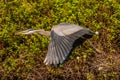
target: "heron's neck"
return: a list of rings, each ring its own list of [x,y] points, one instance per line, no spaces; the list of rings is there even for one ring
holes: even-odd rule
[[[35,32],[41,34],[41,35],[50,36],[50,32],[48,31],[42,30],[44,29],[38,29],[40,30],[35,30]]]

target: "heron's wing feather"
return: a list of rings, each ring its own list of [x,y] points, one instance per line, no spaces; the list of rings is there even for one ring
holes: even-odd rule
[[[78,27],[72,27],[70,28],[66,27],[69,29],[64,29],[62,32],[63,34],[67,36],[68,35],[70,35],[74,33],[79,31],[80,30],[84,28]]]
[[[49,45],[48,50],[46,57],[44,61],[45,64],[52,65],[62,64],[69,56],[73,49],[73,48],[77,47],[76,46],[83,43],[86,39],[86,37],[84,40],[84,35],[89,34],[87,33],[91,30],[85,29],[84,28],[82,29],[76,28],[75,30],[77,31],[73,32],[72,31],[72,29],[67,30],[69,31],[65,31],[66,30],[56,32],[57,30],[56,31],[52,30],[51,33],[51,40]],[[73,33],[71,33],[67,32],[70,31]],[[73,45],[76,44],[77,44],[77,45]],[[77,30],[78,29],[80,30]]]
[[[74,33],[78,31],[83,29],[83,27],[77,25],[71,24],[60,24],[55,26],[54,25],[53,29],[55,32],[56,33],[60,36],[66,36]]]
[[[85,36],[86,32],[83,31],[85,30],[80,30],[72,34],[68,35],[68,39],[72,40],[73,41],[74,41],[79,38],[82,38],[84,34]]]
[[[62,36],[62,37],[56,34],[55,33],[53,38],[52,36],[51,39],[50,43],[48,47],[48,51],[46,57],[44,61],[45,64],[50,65],[55,65],[62,64],[67,58],[69,53],[71,52],[72,46],[73,43],[68,40],[67,38]]]

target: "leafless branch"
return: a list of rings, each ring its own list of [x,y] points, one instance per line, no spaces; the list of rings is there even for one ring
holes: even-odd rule
[[[90,45],[96,52],[102,54],[100,53],[105,53],[105,52],[100,50],[93,45],[89,39],[88,42]]]

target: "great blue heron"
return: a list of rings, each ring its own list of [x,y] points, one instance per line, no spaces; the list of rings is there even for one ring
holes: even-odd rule
[[[17,33],[18,34],[26,34],[39,33],[43,35],[47,35],[49,36],[50,34],[51,39],[48,47],[48,51],[45,59],[44,62],[47,65],[55,65],[62,64],[70,55],[75,48],[76,46],[80,45],[86,40],[90,38],[94,35],[94,32],[93,32],[87,28],[84,28],[80,26],[73,24],[65,23],[61,23],[52,27],[51,32],[45,31],[40,29],[38,30],[34,30],[30,29]]]

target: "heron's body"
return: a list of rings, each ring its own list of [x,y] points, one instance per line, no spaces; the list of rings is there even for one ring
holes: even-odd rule
[[[28,35],[34,33],[39,33],[43,35],[48,35],[46,36],[50,35],[51,39],[48,47],[48,51],[45,59],[44,62],[47,65],[55,65],[62,64],[69,56],[76,47],[77,46],[81,44],[87,39],[91,38],[94,34],[92,31],[86,28],[84,28],[80,26],[72,24],[67,23],[63,23],[53,26],[53,29],[52,27],[50,34],[48,31],[40,30],[42,29],[37,30],[33,30],[31,29],[16,33],[19,34],[24,34]]]
[[[48,51],[45,59],[44,62],[47,65],[55,65],[62,64],[69,56],[76,46],[77,46],[81,44],[87,39],[91,38],[92,37],[94,33],[88,29],[86,28],[81,27],[77,25],[66,23],[60,23],[62,24],[55,25],[51,30],[51,39],[48,47]]]

